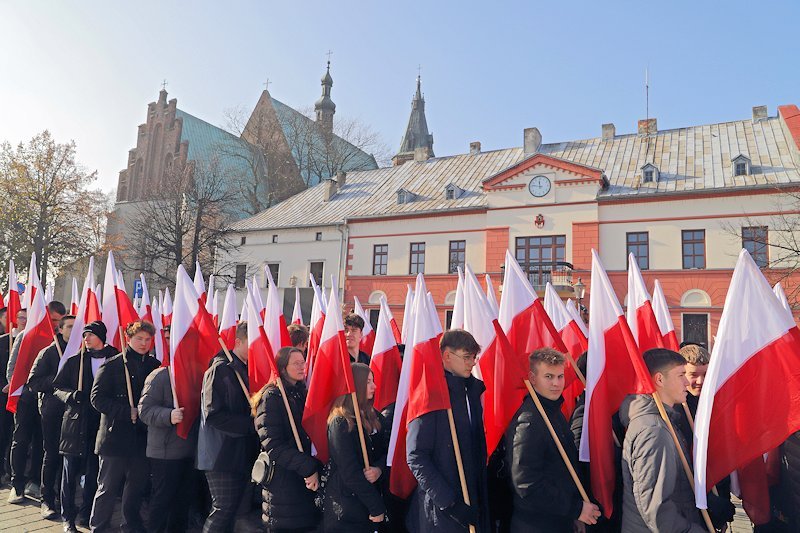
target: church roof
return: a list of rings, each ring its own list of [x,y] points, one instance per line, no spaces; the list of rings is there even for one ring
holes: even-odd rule
[[[400,146],[399,154],[412,153],[418,148],[428,148],[430,152],[429,156],[433,156],[433,138],[428,129],[425,113],[425,101],[421,91],[421,80],[417,77],[417,83],[416,92],[412,102],[412,108],[407,127]]]

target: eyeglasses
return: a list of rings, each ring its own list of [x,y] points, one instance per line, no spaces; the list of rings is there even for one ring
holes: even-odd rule
[[[458,353],[451,350],[447,351],[452,355],[457,357],[461,359],[466,363],[475,363],[477,358],[477,354],[467,354],[463,355]]]

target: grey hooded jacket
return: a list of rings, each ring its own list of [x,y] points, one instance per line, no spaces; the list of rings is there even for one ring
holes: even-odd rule
[[[622,449],[622,472],[624,486],[622,516],[622,533],[659,532],[677,533],[682,532],[701,533],[705,531],[699,512],[695,506],[693,490],[683,471],[680,458],[666,424],[660,416],[654,399],[648,395],[628,395],[623,401],[619,413],[622,424],[627,427]],[[670,408],[665,407],[672,420],[677,416]],[[681,442],[688,460],[691,456],[687,451],[686,444]]]

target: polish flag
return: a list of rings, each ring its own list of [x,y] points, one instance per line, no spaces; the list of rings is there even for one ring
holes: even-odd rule
[[[140,278],[142,285],[142,295],[138,313],[140,319],[153,323],[153,315],[150,297],[145,278],[143,273],[141,273]]]
[[[95,287],[94,294],[95,292],[95,301],[100,317],[102,317],[102,285],[98,283]]]
[[[156,332],[154,339],[154,348],[155,356],[163,366],[167,366],[169,359],[165,349],[166,342],[164,334],[160,311],[158,302],[154,301],[152,305],[152,322]],[[167,365],[163,365],[166,361]]]
[[[266,265],[264,269],[268,284],[268,290],[266,306],[266,311],[263,316],[263,326],[271,347],[275,356],[280,348],[286,346],[291,346],[291,342],[282,308],[282,301],[279,297],[277,287],[273,279],[269,269]],[[254,287],[254,291],[258,291],[258,287]]]
[[[410,285],[407,285],[407,292],[405,302],[402,325],[401,328],[401,339],[403,344],[407,344],[408,334],[408,330],[413,327],[411,315],[414,298],[414,291]]]
[[[215,282],[215,276],[211,274],[208,280],[208,285],[206,293],[207,296],[205,302],[205,306],[206,310],[213,319],[214,314],[215,300],[215,290],[214,286]]]
[[[199,261],[196,261],[195,271],[193,280],[193,284],[197,293],[200,297],[203,304],[205,306],[207,299],[205,281],[202,273],[201,268]]]
[[[183,266],[179,265],[177,269],[173,318],[171,326],[170,345],[171,362],[168,368],[179,406],[184,408],[184,419],[177,427],[177,432],[180,437],[186,439],[200,411],[200,395],[202,387],[203,376],[211,360],[219,349],[217,332],[203,304]]]
[[[165,327],[171,326],[173,313],[173,305],[172,300],[170,294],[169,288],[165,288],[163,303],[161,311],[162,315],[162,322]]]
[[[121,271],[118,270],[115,282],[115,289],[114,293],[116,297],[116,303],[120,327],[125,328],[130,324],[139,320],[139,315],[132,303],[126,291],[123,278]]]
[[[309,343],[307,351],[306,366],[305,370],[306,374],[306,382],[309,383],[311,378],[314,362],[319,346],[326,313],[326,307],[319,287],[313,277],[309,275],[310,281],[314,294],[309,325],[310,332]]]
[[[788,301],[788,299],[782,286],[779,281],[773,288],[773,292],[781,304],[781,305],[788,313],[794,321],[791,306]]]
[[[463,329],[471,333],[481,348],[481,352],[476,354],[478,363],[484,353],[490,346],[495,338],[493,323],[497,318],[475,275],[469,266],[466,265],[464,279],[464,322]],[[483,379],[480,364],[475,364],[472,373],[476,378]]]
[[[391,327],[391,312],[385,297],[381,296],[381,301],[377,327],[375,334],[375,340],[371,353],[370,366],[373,372],[376,389],[374,400],[374,406],[376,410],[381,411],[390,404],[395,402],[397,395],[397,391],[402,363],[401,355]]]
[[[18,401],[37,355],[54,341],[54,333],[49,315],[44,300],[44,292],[38,286],[28,310],[27,322],[19,345],[16,366],[9,382],[9,390],[6,408],[9,412],[16,413]]]
[[[21,303],[19,293],[19,286],[14,264],[13,260],[9,260],[8,288],[8,292],[5,298],[4,304],[7,309],[7,320],[9,333],[13,327],[14,328],[18,326],[17,315],[21,307]]]
[[[372,354],[376,336],[376,333],[370,322],[369,317],[360,302],[357,296],[354,296],[354,313],[359,316],[364,320],[364,327],[362,331],[362,338],[360,344],[360,350],[368,354]]]
[[[308,390],[302,424],[316,449],[316,457],[325,464],[329,458],[327,436],[327,420],[333,403],[338,397],[355,391],[349,355],[347,350],[341,313],[337,311],[341,308],[336,290],[331,290],[327,306],[332,312],[326,315],[314,364],[313,373],[309,381]]]
[[[295,299],[293,309],[292,324],[302,325],[303,323],[301,306],[300,297],[299,287],[295,287]]]
[[[790,434],[800,429],[800,331],[774,294],[760,270],[746,250],[741,250],[727,294],[695,420],[694,455],[696,504],[700,508],[706,508],[706,491],[731,472],[744,466],[780,445]]]
[[[76,355],[80,352],[83,338],[82,332],[86,324],[99,319],[97,309],[97,300],[92,288],[95,286],[94,267],[94,257],[90,257],[87,272],[82,291],[75,314],[75,321],[73,325],[73,330],[75,334],[71,335],[62,353],[62,356],[59,362],[59,371],[68,359]]]
[[[390,491],[401,498],[408,498],[415,487],[417,483],[407,464],[406,455],[406,436],[408,423],[416,418],[433,411],[447,409],[451,407],[438,341],[438,335],[432,320],[432,311],[428,308],[431,302],[427,297],[427,290],[422,274],[417,274],[413,309],[408,312],[415,322],[411,328],[401,372],[390,441],[387,458],[387,465],[392,466],[390,477]]]
[[[585,411],[580,449],[580,461],[590,461],[590,473],[593,494],[600,504],[606,517],[610,517],[613,510],[613,493],[615,482],[614,445],[612,431],[612,415],[618,411],[623,399],[629,394],[652,394],[655,390],[649,374],[607,275],[595,250],[592,250],[592,262],[590,304],[590,316]]]
[[[246,297],[250,299],[248,306],[247,326],[248,332],[248,382],[251,394],[258,392],[262,387],[276,379],[279,374],[275,362],[276,351],[272,348],[259,315],[252,300],[252,293],[248,293]]]
[[[628,259],[628,293],[627,322],[641,353],[653,348],[659,348],[664,347],[663,340],[648,292],[636,259],[631,252]]]
[[[457,267],[458,278],[455,297],[450,326],[449,329],[463,329],[465,320],[464,283],[464,275],[460,267]]]
[[[487,301],[492,309],[495,316],[499,316],[499,306],[494,287],[489,274],[485,274],[486,289],[486,293]]]
[[[264,303],[262,298],[261,291],[258,284],[256,275],[254,275],[249,285],[249,289],[253,294],[253,299],[252,301],[256,307],[263,321],[265,316],[266,311],[266,307]]]
[[[54,288],[53,284],[49,283],[48,283],[45,288],[45,297],[44,297],[46,305],[53,301],[53,296]]]
[[[70,314],[77,317],[80,296],[78,289],[77,279],[74,277],[72,278]]]
[[[224,341],[226,346],[229,350],[233,349],[235,341],[235,336],[237,324],[236,309],[236,293],[233,285],[229,283],[226,293],[222,316],[219,325],[219,335]],[[247,317],[246,310],[242,309],[242,319],[246,321]]]
[[[663,346],[669,349],[677,352],[679,350],[679,346],[670,312],[659,280],[655,280],[652,305],[662,339]]]
[[[576,304],[572,299],[568,299],[565,305],[568,313],[578,326],[581,330],[585,337],[588,339],[588,327],[581,316]]]
[[[25,292],[22,297],[21,305],[23,309],[31,309],[32,300],[35,295],[37,290],[41,290],[41,284],[36,264],[36,255],[34,251],[31,257],[28,274],[28,281]]]
[[[432,326],[434,327],[434,331],[439,338],[442,335],[443,329],[435,303],[431,292],[427,291],[428,307],[431,316]]]
[[[116,280],[117,270],[114,262],[113,253],[109,250],[105,271],[105,275],[103,291],[103,321],[107,328],[107,343],[121,352],[124,340],[120,338],[120,327],[122,327],[120,320],[116,292]]]

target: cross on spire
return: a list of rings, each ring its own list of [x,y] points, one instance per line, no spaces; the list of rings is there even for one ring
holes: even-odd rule
[[[271,83],[269,79],[270,78],[267,78],[265,83],[263,84],[266,90],[268,91],[268,88]]]
[[[328,66],[330,66],[330,62],[333,52],[329,49],[327,53],[326,52]]]
[[[168,80],[164,79],[161,85],[162,85],[162,90],[166,90],[167,85],[167,81]]]
[[[419,64],[418,67],[418,78],[421,78],[421,64]]]

